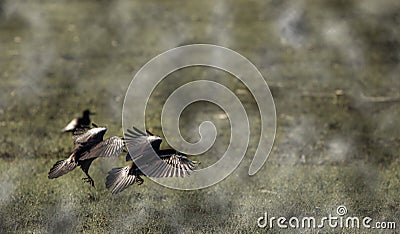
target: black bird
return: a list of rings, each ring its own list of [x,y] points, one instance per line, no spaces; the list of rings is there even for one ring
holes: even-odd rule
[[[96,113],[89,111],[91,110],[88,109],[84,110],[81,117],[74,118],[66,127],[62,129],[62,132],[74,132],[75,130],[83,128],[84,129],[89,129],[91,124],[90,115],[94,115]]]
[[[74,132],[74,147],[70,155],[67,159],[58,161],[54,165],[50,170],[48,174],[48,179],[53,179],[61,176],[69,172],[78,166],[80,166],[83,171],[87,176],[87,178],[82,178],[87,182],[89,182],[94,188],[94,182],[88,173],[92,161],[98,157],[115,157],[119,155],[124,149],[125,144],[123,138],[117,136],[113,136],[104,140],[103,141],[103,137],[107,130],[107,128],[102,127],[98,127],[87,130],[82,129]]]
[[[136,182],[139,185],[143,183],[141,176],[148,176],[157,178],[166,177],[183,177],[189,175],[192,170],[194,169],[197,162],[189,160],[186,155],[173,149],[168,149],[160,150],[159,148],[162,141],[160,137],[154,135],[147,131],[148,135],[134,127],[134,131],[128,129],[128,133],[125,134],[127,147],[133,150],[125,156],[127,161],[132,161],[132,163],[124,167],[114,168],[110,171],[108,173],[106,180],[106,188],[111,190],[112,194],[117,194]],[[142,160],[139,165],[143,168],[139,169],[135,162],[139,162],[137,161]],[[155,151],[157,155],[153,155]]]

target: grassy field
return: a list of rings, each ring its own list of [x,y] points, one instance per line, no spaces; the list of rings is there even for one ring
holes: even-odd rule
[[[399,36],[400,4],[396,1],[329,1],[324,2],[236,1],[113,1],[4,1],[0,2],[0,78],[0,229],[4,233],[103,233],[108,232],[171,233],[292,232],[317,233],[320,229],[262,229],[257,226],[257,219],[267,211],[270,216],[299,217],[312,216],[318,218],[337,215],[336,208],[345,204],[348,216],[371,217],[373,221],[394,222],[400,226],[400,147]],[[217,81],[235,92],[245,107],[250,120],[251,134],[250,145],[244,161],[235,172],[217,185],[196,191],[182,191],[165,188],[148,179],[140,186],[136,185],[113,197],[104,185],[106,174],[112,167],[125,165],[124,156],[114,159],[97,159],[89,170],[96,183],[96,189],[82,182],[84,174],[78,169],[56,180],[47,180],[47,173],[55,162],[68,156],[72,147],[71,135],[59,133],[69,120],[89,108],[97,113],[92,119],[99,125],[108,127],[107,136],[122,135],[121,114],[125,93],[134,74],[149,60],[158,54],[174,47],[192,43],[209,43],[228,47],[247,57],[263,74],[273,94],[277,113],[277,132],[274,147],[264,167],[255,176],[248,176],[247,171],[257,146],[260,120],[255,100],[245,89],[244,85],[225,72],[209,68],[189,68],[172,73],[158,86],[150,100],[146,115],[146,123],[154,133],[161,135],[160,116],[163,104],[171,92],[182,84],[194,80],[207,79]],[[229,120],[217,118],[222,111],[216,106],[202,103],[188,108],[181,118],[181,131],[187,139],[195,138],[198,124],[205,120],[213,120],[218,130],[218,140],[208,153],[192,158],[201,162],[200,166],[205,167],[217,161],[229,142]],[[352,233],[360,231],[356,229],[326,227],[321,231]],[[362,229],[361,232],[397,233],[398,230]]]

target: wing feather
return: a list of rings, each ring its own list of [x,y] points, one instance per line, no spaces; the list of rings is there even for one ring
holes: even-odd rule
[[[111,189],[112,194],[116,194],[122,191],[130,186],[136,182],[137,175],[133,172],[134,168],[132,168],[132,163],[131,165],[124,167],[118,168],[114,168],[109,172],[107,177],[106,180],[106,187],[107,189]]]
[[[86,160],[91,158],[104,157],[116,157],[121,154],[124,148],[124,140],[119,137],[115,136],[114,136],[102,141],[92,148],[84,153],[79,159],[80,160]]]
[[[143,165],[142,170],[147,176],[158,178],[165,177],[183,177],[188,175],[194,170],[196,162],[190,160],[185,156],[177,154],[172,154],[170,155],[164,155],[160,156],[162,160],[156,160],[147,164]]]
[[[132,128],[134,129],[127,129],[127,131],[125,134],[125,141],[127,148],[128,148],[131,159],[134,160],[138,159],[140,157],[147,157],[156,156],[154,152],[159,150],[160,145],[162,141],[163,140],[159,137],[153,136],[149,136],[145,133],[135,127]]]

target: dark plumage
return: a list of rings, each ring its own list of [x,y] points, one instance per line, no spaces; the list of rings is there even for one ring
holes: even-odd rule
[[[75,132],[76,130],[83,129],[89,129],[91,124],[90,115],[94,115],[95,113],[89,111],[91,110],[87,109],[83,111],[82,116],[83,117],[75,118],[66,126],[66,127],[62,129],[62,132]]]
[[[49,179],[53,179],[61,176],[69,172],[78,166],[82,167],[81,168],[88,177],[83,179],[94,187],[94,182],[88,173],[92,161],[98,157],[115,157],[119,155],[124,149],[125,144],[123,139],[117,136],[113,136],[104,140],[103,141],[103,137],[107,130],[107,128],[96,127],[88,130],[75,131],[73,138],[74,138],[74,147],[70,155],[67,159],[58,161],[54,165],[50,170],[48,176]]]
[[[189,160],[186,155],[173,149],[167,149],[161,150],[159,149],[162,139],[148,132],[151,136],[147,135],[136,128],[132,130],[128,129],[128,133],[125,134],[127,147],[131,150],[126,157],[126,161],[132,161],[132,163],[127,166],[118,168],[113,168],[108,174],[106,181],[106,187],[111,190],[112,194],[116,194],[122,191],[134,183],[141,184],[144,182],[141,176],[148,176],[157,178],[164,177],[183,177],[188,175],[195,167],[196,162]],[[138,168],[135,162],[139,162],[140,160],[141,169]]]

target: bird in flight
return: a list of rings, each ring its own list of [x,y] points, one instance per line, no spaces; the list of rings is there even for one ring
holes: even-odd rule
[[[48,174],[48,178],[51,179],[57,178],[73,170],[79,165],[88,178],[82,178],[94,187],[94,180],[90,176],[88,172],[91,164],[97,157],[117,157],[124,149],[125,144],[123,138],[117,136],[113,136],[104,140],[102,140],[107,130],[105,127],[96,127],[89,129],[79,129],[74,132],[74,146],[70,155],[67,159],[58,161],[54,165],[50,170]]]
[[[124,167],[114,168],[110,171],[108,173],[106,180],[106,188],[111,190],[112,194],[116,194],[122,191],[128,187],[136,183],[139,185],[143,183],[141,176],[147,176],[156,178],[167,177],[184,177],[190,174],[194,169],[197,162],[189,160],[185,154],[179,152],[173,149],[160,149],[160,145],[163,139],[158,136],[155,136],[147,130],[147,134],[134,127],[133,130],[128,129],[125,135],[125,141],[126,145],[130,151],[126,156],[126,161],[132,161],[130,164]]]
[[[74,133],[76,131],[74,130],[83,129],[90,129],[91,120],[90,119],[90,115],[94,115],[96,113],[89,111],[91,110],[87,109],[83,111],[82,116],[83,117],[79,117],[75,118],[72,120],[70,122],[66,127],[62,129],[62,132],[70,132]]]

